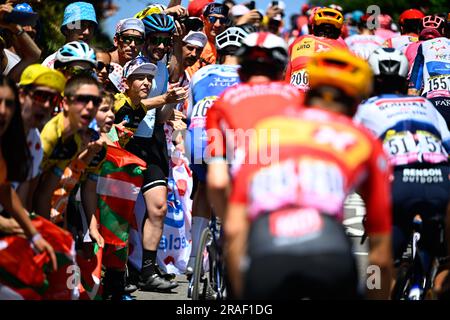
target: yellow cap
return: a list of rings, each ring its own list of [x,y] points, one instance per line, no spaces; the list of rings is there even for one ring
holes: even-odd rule
[[[64,91],[66,80],[63,74],[60,72],[38,64],[34,64],[27,67],[23,72],[21,76],[19,84],[20,86],[35,85],[45,86],[56,90],[61,93]]]
[[[368,63],[364,60],[343,49],[332,49],[332,50],[314,55],[307,64],[307,69],[309,76],[311,90],[321,85],[327,85],[341,89],[349,95],[353,97],[367,97],[371,94],[373,86],[373,80],[372,71]]]

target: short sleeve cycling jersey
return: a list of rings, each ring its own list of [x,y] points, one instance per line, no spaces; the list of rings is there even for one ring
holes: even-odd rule
[[[384,41],[381,37],[374,35],[361,35],[357,34],[359,35],[354,35],[349,37],[345,39],[345,41],[349,49],[356,55],[363,59],[368,60],[370,54],[378,48],[382,46]]]
[[[422,90],[422,95],[428,98],[441,97],[450,97],[450,39],[444,37],[440,37],[422,42],[419,46],[412,71],[410,80],[413,84],[416,90]]]
[[[146,115],[147,110],[146,110],[145,106],[141,104],[137,106],[133,105],[129,97],[122,93],[115,94],[114,114],[115,112],[115,123],[117,124],[122,122],[125,120],[128,122],[123,126],[134,133],[135,133],[139,125]]]
[[[236,85],[230,88],[225,91],[207,112],[206,126],[208,135],[207,157],[218,158],[226,158],[238,166],[239,151],[243,145],[249,142],[248,138],[251,137],[251,130],[256,122],[261,118],[277,114],[295,114],[295,111],[303,107],[303,94],[298,89],[291,85],[281,82],[271,82],[254,84],[250,83]]]
[[[405,53],[406,49],[407,48],[409,44],[414,43],[418,41],[418,37],[416,36],[405,35],[401,35],[389,39],[385,41],[384,46],[389,48],[393,48],[399,50],[403,53]]]
[[[79,133],[76,133],[68,137],[63,139],[62,135],[64,128],[63,122],[64,120],[63,113],[59,113],[50,120],[44,127],[41,133],[41,138],[43,150],[43,157],[41,167],[42,172],[45,172],[49,170],[56,169],[54,173],[61,176],[64,170],[72,160],[76,158],[81,151],[82,139]]]
[[[413,166],[422,163],[446,163],[450,149],[450,135],[445,120],[435,108],[430,101],[422,97],[408,96],[389,94],[371,98],[359,106],[356,114],[354,118],[355,122],[362,124],[376,135],[382,142],[385,150],[389,157],[390,163],[394,166],[398,166],[409,165]]]
[[[389,179],[390,169],[381,145],[368,131],[353,124],[347,117],[323,110],[307,108],[299,111],[296,117],[274,116],[263,118],[256,123],[254,128],[258,137],[248,148],[247,159],[253,158],[253,153],[259,153],[274,141],[278,148],[278,159],[266,163],[245,161],[235,176],[232,188],[230,202],[246,204],[250,221],[267,212],[274,212],[288,208],[303,208],[314,209],[320,212],[334,217],[342,223],[343,217],[343,207],[346,196],[355,189],[360,188],[361,194],[366,203],[367,213],[366,229],[369,234],[378,233],[389,233],[391,228],[390,213],[391,208]],[[257,132],[266,130],[269,128],[278,130],[278,139],[268,141]]]
[[[231,86],[239,84],[238,65],[209,65],[199,70],[191,80],[189,96],[187,108],[187,126],[188,128],[186,138],[187,154],[191,154],[191,163],[197,163],[193,161],[203,160],[203,153],[207,144],[206,123],[206,115],[208,110],[214,102],[224,90]]]
[[[328,51],[332,48],[346,48],[346,44],[337,40],[322,37],[318,37],[311,35],[305,35],[300,37],[290,45],[289,50],[289,60],[285,77],[286,82],[290,83],[297,87],[303,91],[307,91],[309,88],[309,79],[305,68],[307,63],[312,56],[316,53],[324,52]]]

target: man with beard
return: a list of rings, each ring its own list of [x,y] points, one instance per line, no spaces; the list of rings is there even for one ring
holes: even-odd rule
[[[215,39],[217,35],[225,31],[229,22],[228,16],[229,10],[227,6],[219,3],[214,2],[207,5],[204,10],[202,17],[204,24],[204,33],[208,36],[208,41],[199,60],[192,66],[187,69],[188,73],[192,77],[194,73],[204,66],[216,63],[217,56],[217,52],[215,44]]]
[[[141,100],[147,111],[137,128],[132,139],[128,143],[125,149],[134,154],[140,154],[142,159],[147,162],[147,169],[144,174],[144,183],[141,190],[145,203],[147,212],[144,218],[142,226],[142,240],[138,237],[130,240],[132,244],[138,246],[141,241],[143,247],[142,258],[138,253],[130,255],[130,264],[136,269],[141,269],[140,280],[138,284],[142,290],[153,291],[168,291],[179,285],[171,280],[172,276],[165,274],[156,263],[157,251],[163,230],[164,222],[167,211],[167,181],[169,173],[169,160],[167,150],[167,144],[164,129],[164,124],[173,114],[173,108],[179,103],[184,101],[187,97],[187,87],[181,87],[177,85],[169,85],[169,72],[167,66],[167,55],[172,49],[172,45],[181,47],[180,30],[177,30],[175,42],[173,38],[175,31],[175,22],[171,16],[163,14],[151,14],[142,19],[145,27],[146,38],[143,53],[149,60],[157,66],[158,72],[152,82],[152,86],[147,99]],[[174,78],[179,79],[179,75],[174,75]]]
[[[114,39],[114,43],[116,50],[111,52],[111,61],[119,64],[123,67],[127,62],[137,57],[140,52],[142,51],[145,39],[145,28],[143,23],[140,19],[134,18],[129,18],[120,21],[117,26],[115,35]]]

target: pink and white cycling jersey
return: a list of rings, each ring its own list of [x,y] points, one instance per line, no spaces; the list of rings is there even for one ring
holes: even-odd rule
[[[392,31],[388,29],[381,28],[375,30],[375,35],[376,35],[382,38],[384,43],[384,41],[397,36],[401,34],[400,33]]]
[[[397,36],[389,39],[385,42],[384,46],[388,47],[389,48],[393,48],[399,50],[403,53],[405,53],[407,47],[412,43],[414,43],[418,41],[418,37],[416,36],[402,35],[401,36]]]
[[[441,163],[446,163],[450,149],[450,134],[445,121],[441,114],[436,110],[431,102],[422,97],[387,94],[371,98],[359,106],[356,114],[354,117],[354,121],[363,125],[373,132],[383,142],[383,146],[386,152],[389,156],[390,163],[395,166],[408,165],[419,163],[428,163],[432,164]]]
[[[375,35],[361,35],[357,34],[359,35],[354,35],[349,37],[345,39],[346,44],[353,53],[362,58],[366,60],[369,58],[370,54],[378,48],[382,46],[384,41],[382,38]]]
[[[405,56],[407,57],[409,64],[409,75],[411,71],[412,70],[415,58],[416,58],[418,49],[420,45],[420,44],[424,41],[420,40],[416,42],[414,42],[409,44],[405,50]]]
[[[422,90],[421,94],[427,98],[440,97],[450,97],[450,39],[443,37],[423,41],[418,48],[410,79],[416,90]]]

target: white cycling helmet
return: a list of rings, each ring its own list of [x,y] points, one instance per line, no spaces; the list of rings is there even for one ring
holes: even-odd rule
[[[286,42],[280,37],[271,33],[265,32],[256,32],[248,35],[244,40],[236,55],[239,57],[241,64],[247,62],[255,62],[272,64],[274,67],[277,66],[284,68],[288,61],[288,47]]]
[[[225,49],[225,48],[230,46],[241,47],[242,45],[243,40],[248,36],[248,33],[243,30],[242,28],[236,27],[230,27],[223,32],[216,36],[216,49],[219,51]]]
[[[385,75],[386,76],[398,76],[404,78],[407,76],[409,68],[409,64],[407,59],[405,55],[400,51],[393,48],[377,48],[369,57],[368,62],[372,69],[375,76]]]
[[[84,42],[80,41],[74,41],[66,44],[58,50],[56,55],[55,68],[59,68],[59,67],[72,62],[77,61],[84,61],[90,63],[93,67],[97,67],[97,61],[95,52],[89,45]]]

